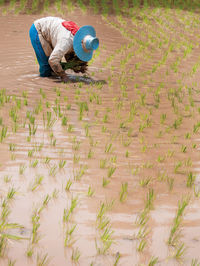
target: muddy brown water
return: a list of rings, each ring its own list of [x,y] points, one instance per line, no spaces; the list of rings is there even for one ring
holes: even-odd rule
[[[0,116],[8,129],[7,136],[0,145],[0,196],[3,201],[12,186],[17,191],[10,205],[9,222],[24,225],[23,229],[13,229],[8,232],[28,238],[32,236],[32,223],[31,219],[34,209],[40,207],[46,195],[52,196],[49,202],[40,214],[38,234],[38,243],[33,245],[33,254],[30,259],[25,253],[30,245],[30,240],[8,241],[5,254],[0,259],[0,266],[8,265],[9,258],[18,266],[37,265],[38,259],[48,253],[49,265],[73,265],[71,258],[72,252],[78,248],[80,252],[79,265],[114,265],[116,258],[120,254],[118,265],[147,265],[152,256],[158,257],[157,265],[190,265],[193,258],[200,259],[200,226],[199,199],[194,196],[193,189],[186,186],[188,172],[193,172],[196,176],[195,186],[199,189],[199,133],[193,133],[193,127],[199,120],[199,71],[191,75],[191,68],[198,62],[200,49],[197,44],[198,39],[193,35],[195,44],[191,54],[182,60],[178,72],[173,72],[169,66],[183,53],[180,48],[171,53],[165,64],[154,73],[147,73],[160,59],[164,53],[162,49],[144,48],[143,52],[137,50],[140,46],[136,43],[134,47],[123,49],[119,54],[117,50],[131,42],[130,38],[123,36],[118,29],[107,22],[101,16],[87,15],[77,11],[67,16],[81,25],[90,24],[94,26],[100,39],[100,54],[89,67],[89,74],[93,80],[105,80],[107,84],[86,84],[82,83],[62,84],[58,79],[42,78],[38,76],[38,68],[28,34],[30,26],[38,16],[34,15],[8,15],[0,17],[0,33],[1,37],[0,48],[0,71],[1,89],[5,89],[5,94],[11,96],[11,100],[0,107]],[[183,242],[186,248],[182,260],[173,259],[177,247],[168,247],[167,242],[179,202],[184,195],[191,195],[191,199],[183,215],[180,227],[181,231],[178,244]],[[113,242],[106,254],[98,254],[96,244],[101,243],[100,238],[103,232],[97,229],[97,216],[102,203],[110,206],[104,215],[109,219]],[[145,206],[145,201],[150,188],[154,190],[155,197],[153,207],[149,212],[148,226],[150,231],[145,238],[147,244],[142,252],[137,251],[140,241],[137,237],[140,228],[135,222]],[[17,109],[18,119],[18,127],[16,132],[12,131],[13,123],[10,117],[10,109],[16,105],[16,99],[21,99],[21,108]],[[168,100],[170,89],[181,87],[183,98],[180,102],[175,98],[176,108],[172,109],[172,103]],[[68,222],[63,223],[63,210],[70,207],[71,198],[78,197],[78,203]],[[73,234],[74,243],[69,247],[64,246],[65,229],[73,226],[77,225]],[[37,128],[36,134],[29,139],[29,122],[27,112],[33,114]],[[122,182],[128,184],[128,195],[124,202],[119,201]],[[82,121],[79,112],[79,102],[87,102],[89,111],[84,111]],[[47,112],[51,112],[54,123],[47,129],[44,122]],[[131,52],[139,51],[128,62],[124,70],[121,62]],[[87,168],[80,180],[74,180],[74,174],[84,166]],[[43,177],[42,184],[32,191],[34,180],[39,175]],[[128,28],[129,33],[138,32],[137,39],[140,35],[140,31],[145,30],[145,24],[137,28]],[[135,103],[136,113],[132,120],[129,113],[131,103]],[[159,104],[156,108],[154,91],[159,88]],[[166,176],[174,180],[173,189],[170,191]],[[109,167],[117,168],[111,177],[107,178]],[[91,198],[86,195],[90,185],[95,192]],[[169,32],[175,40],[176,32],[166,27],[166,36]],[[70,178],[72,182],[69,192],[65,191],[66,183]],[[61,125],[64,114],[68,119],[68,126]],[[140,181],[149,178],[148,186],[142,187]],[[111,182],[105,187],[101,186],[104,177]],[[179,171],[175,172],[174,167],[178,162],[182,162]],[[99,167],[102,159],[106,159],[105,169]],[[185,30],[185,43],[192,32]],[[166,120],[160,124],[161,114],[166,114]],[[181,116],[181,125],[172,125]],[[108,17],[109,21],[121,24],[113,17]],[[161,27],[153,26],[155,36]],[[106,145],[112,144],[110,151],[105,153]],[[62,160],[67,163],[59,170],[59,164]],[[187,86],[192,88],[192,94],[189,98]],[[24,174],[19,173],[20,166],[24,166]],[[181,30],[183,25],[177,23],[177,31]],[[59,103],[61,108],[61,116],[57,113]],[[14,151],[9,150],[10,144],[14,144]],[[148,118],[149,126],[142,128]],[[190,133],[191,137],[186,140],[185,133]],[[110,56],[114,57],[109,62],[104,61]],[[69,125],[73,125],[73,131],[67,130]],[[57,197],[53,198],[52,193],[58,191]],[[123,94],[123,85],[120,90],[120,83],[126,86]],[[175,11],[171,11],[170,15],[172,20]],[[27,154],[34,149],[32,157]],[[134,65],[141,62],[139,69]],[[24,105],[24,99],[27,99],[28,105]],[[49,164],[45,163],[46,158],[50,159]],[[85,134],[87,126],[90,133]],[[176,19],[180,22],[179,12]],[[189,106],[193,99],[194,106]],[[186,145],[186,151],[181,150]],[[190,18],[191,14],[185,14]],[[55,146],[52,140],[56,140]]]

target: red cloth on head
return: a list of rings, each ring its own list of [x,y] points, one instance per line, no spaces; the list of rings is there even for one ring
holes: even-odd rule
[[[74,36],[79,29],[79,27],[72,21],[64,21],[63,23],[62,21],[62,25],[68,30],[71,31],[71,32]]]

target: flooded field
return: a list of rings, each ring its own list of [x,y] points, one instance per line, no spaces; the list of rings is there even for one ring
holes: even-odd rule
[[[197,266],[200,262],[200,77],[200,14],[178,9],[152,8],[130,9],[129,15],[100,15],[79,8],[61,15],[56,8],[37,14],[18,14],[14,12],[15,4],[8,6],[1,6],[0,27],[0,186],[0,266],[13,265],[17,266],[42,265],[107,265],[190,265]],[[68,20],[73,20],[80,26],[93,24],[100,40],[100,45],[89,65],[88,78],[81,77],[75,82],[64,84],[57,78],[40,78],[38,72],[38,66],[28,33],[34,20],[47,15],[61,16]]]

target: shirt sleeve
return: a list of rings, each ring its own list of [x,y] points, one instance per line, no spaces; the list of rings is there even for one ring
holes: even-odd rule
[[[72,44],[70,40],[65,38],[63,38],[59,40],[58,41],[49,58],[48,62],[52,69],[56,74],[60,76],[64,74],[64,70],[62,68],[60,63],[62,58],[71,48]]]

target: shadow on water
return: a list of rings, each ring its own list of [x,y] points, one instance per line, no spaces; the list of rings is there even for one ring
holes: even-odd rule
[[[87,76],[88,77],[84,76],[81,76],[68,74],[69,80],[71,80],[67,83],[78,83],[82,82],[80,83],[91,84],[103,84],[101,85],[108,83],[104,80],[96,80],[91,78]],[[63,82],[61,80],[56,78],[56,81],[54,82],[59,83]]]

